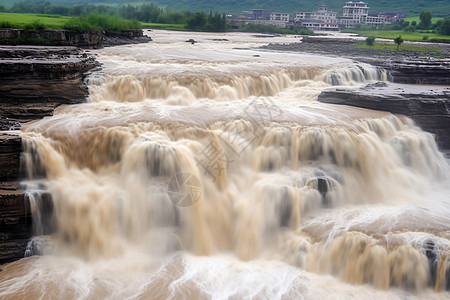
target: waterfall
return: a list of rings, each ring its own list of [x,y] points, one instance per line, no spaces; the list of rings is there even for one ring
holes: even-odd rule
[[[439,150],[432,135],[423,131],[407,118],[377,111],[318,103],[314,100],[320,92],[337,86],[356,87],[388,78],[384,70],[346,60],[264,52],[256,58],[251,50],[235,49],[233,43],[221,42],[221,48],[208,39],[191,47],[182,49],[179,42],[117,47],[97,51],[104,70],[89,77],[90,96],[87,103],[58,107],[53,116],[23,126],[23,167],[37,235],[42,235],[28,244],[26,259],[3,267],[4,281],[0,283],[0,297],[31,295],[48,298],[111,298],[115,299],[168,298],[282,298],[349,297],[411,298],[448,296],[450,272],[449,206],[450,170],[448,160]],[[235,43],[251,43],[238,34]]]

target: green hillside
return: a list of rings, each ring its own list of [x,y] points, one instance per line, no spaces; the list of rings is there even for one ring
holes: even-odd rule
[[[317,6],[323,3],[327,4],[330,8],[339,13],[342,13],[342,7],[346,1],[344,0],[318,0],[314,1],[306,0],[154,0],[157,5],[165,6],[170,9],[179,10],[187,9],[192,10],[215,10],[228,13],[239,13],[244,10],[259,9],[266,9],[279,12],[283,12],[293,14],[297,11],[308,11],[315,10]],[[410,15],[417,15],[423,10],[430,10],[436,16],[450,16],[450,0],[398,0],[394,1],[390,0],[372,0],[367,2],[370,9],[369,13],[386,12],[386,11],[393,12],[403,12]]]
[[[98,4],[118,6],[129,3],[133,5],[146,2],[152,2],[156,4],[160,7],[166,8],[172,11],[201,11],[208,12],[209,10],[231,14],[237,14],[245,10],[258,9],[266,9],[278,12],[284,12],[294,15],[296,11],[308,11],[315,10],[319,4],[325,3],[336,12],[341,13],[346,0],[247,0],[46,0],[55,5],[79,5]],[[419,15],[420,11],[425,10],[432,10],[433,16],[445,17],[450,16],[450,0],[366,0],[370,9],[369,13],[388,12],[403,12],[409,15]],[[7,7],[16,2],[20,2],[25,0],[0,0],[0,5],[2,4]],[[34,2],[40,0],[30,0]]]

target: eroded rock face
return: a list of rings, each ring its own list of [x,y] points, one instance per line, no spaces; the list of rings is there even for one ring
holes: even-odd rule
[[[71,104],[84,102],[88,95],[88,90],[83,81],[87,72],[97,66],[97,62],[93,56],[85,53],[81,49],[70,47],[13,46],[0,46],[0,107],[3,117],[25,120],[41,118],[52,114],[54,109],[61,104]]]
[[[327,91],[323,92],[319,95],[318,100],[325,103],[352,105],[364,108],[387,111],[396,114],[406,115],[412,119],[424,130],[433,133],[440,148],[446,150],[450,150],[450,87],[444,87],[417,85],[405,85],[388,83],[377,83],[379,84],[369,85],[358,90],[345,90]]]
[[[152,40],[150,37],[144,35],[142,30],[125,30],[118,33],[106,32],[103,30],[89,30],[80,32],[60,29],[45,29],[32,32],[20,29],[5,28],[7,29],[0,29],[0,44],[9,45],[17,45],[28,44],[50,46],[74,46],[84,48],[100,48],[106,46],[110,46],[126,44],[142,43],[146,43]]]
[[[286,44],[270,44],[262,48],[271,50],[313,53],[322,55],[343,57],[370,64],[384,69],[390,72],[393,83],[422,84],[431,84],[450,85],[450,45],[428,43],[426,46],[435,51],[424,52],[405,50],[373,49],[358,48],[357,45],[365,42],[360,38],[333,38],[311,37],[303,37],[301,42]]]
[[[98,66],[98,64],[93,56],[77,48],[71,47],[13,46],[0,46],[0,229],[0,264],[22,258],[27,245],[32,235],[32,222],[29,201],[29,197],[19,184],[20,176],[20,163],[22,148],[22,141],[20,133],[20,122],[41,118],[52,115],[55,108],[62,104],[80,103],[86,101],[88,90],[84,82],[84,78],[90,70]]]
[[[15,181],[19,178],[20,155],[22,147],[20,134],[16,132],[0,132],[0,182]]]
[[[450,85],[450,59],[427,57],[413,57],[407,58],[387,57],[383,59],[379,58],[369,58],[361,59],[359,60],[382,68],[388,71],[392,77],[392,81],[396,83],[415,84],[427,84]]]
[[[90,30],[82,32],[78,32],[66,30],[52,29],[45,29],[31,32],[20,29],[14,29],[8,28],[6,29],[0,29],[0,44],[14,45],[18,45],[26,43],[31,44],[59,46],[73,46],[89,48],[97,48],[101,47],[101,44],[105,37],[105,32],[102,30]]]
[[[31,215],[28,203],[26,199],[25,191],[21,190],[18,182],[20,161],[21,145],[21,138],[19,132],[0,132],[0,229],[0,264],[6,262],[16,260],[23,257],[23,250],[26,246],[31,235]]]

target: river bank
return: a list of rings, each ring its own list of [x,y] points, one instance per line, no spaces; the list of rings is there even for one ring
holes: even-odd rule
[[[253,50],[270,42],[291,42],[295,37],[261,38],[239,33],[218,34],[157,32],[152,43],[99,49],[94,52],[103,69],[89,78],[89,101],[80,105],[66,105],[57,109],[53,116],[25,124],[21,129],[24,146],[23,155],[31,172],[23,182],[33,196],[45,188],[51,193],[54,215],[33,213],[36,238],[26,246],[23,259],[0,266],[0,298],[63,298],[98,299],[183,298],[265,298],[270,299],[331,298],[424,299],[448,299],[449,258],[449,165],[429,134],[412,125],[410,121],[387,112],[317,102],[317,97],[323,91],[358,87],[386,79],[386,72],[370,65],[336,57]],[[40,208],[42,197],[30,197],[30,203]],[[40,252],[39,241],[49,240],[48,248]]]
[[[0,226],[4,229],[0,235],[0,263],[16,260],[23,257],[25,248],[32,235],[32,229],[31,210],[26,192],[20,184],[21,174],[22,139],[20,129],[22,123],[51,116],[55,108],[64,104],[75,104],[85,102],[88,95],[88,89],[84,81],[88,73],[99,65],[94,55],[79,48],[73,47],[31,46],[0,46],[0,191]]]
[[[420,51],[358,48],[357,45],[365,42],[360,38],[304,37],[301,43],[279,44],[270,44],[262,48],[267,50],[278,51],[313,53],[329,56],[345,57],[360,62],[371,64],[389,71],[389,82],[362,87],[356,90],[339,88],[334,91],[324,91],[318,97],[318,101],[326,103],[341,104],[386,111],[396,114],[406,115],[411,118],[424,130],[433,133],[440,148],[447,152],[450,148],[450,96],[450,45],[446,44],[436,44],[426,43],[427,47],[441,50],[439,51]],[[424,43],[415,43],[421,45]]]
[[[70,46],[82,48],[95,49],[105,47],[129,44],[146,43],[151,41],[151,38],[143,34],[143,30],[124,30],[120,32],[110,32],[103,30],[96,30],[76,31],[60,29],[44,29],[32,31],[28,31],[23,29],[5,28],[0,28],[0,45],[24,45],[47,46]]]
[[[38,47],[2,46],[0,50],[0,61],[2,88],[0,97],[2,112],[0,124],[3,131],[0,137],[0,152],[4,173],[0,179],[0,225],[9,226],[8,232],[0,236],[0,248],[3,254],[0,263],[18,259],[23,257],[24,246],[31,236],[31,214],[26,194],[20,187],[20,169],[21,141],[19,129],[21,122],[37,119],[52,115],[54,108],[62,104],[82,103],[86,100],[88,93],[84,80],[89,71],[99,66],[94,55],[74,47]],[[374,86],[370,90],[371,95],[365,103],[359,97],[366,97],[362,89],[358,91],[341,89],[335,92],[323,92],[319,97],[319,101],[340,104],[344,104],[389,111],[414,117],[400,102],[393,98],[389,101],[379,102],[380,87]],[[307,48],[306,52],[330,55],[340,55],[366,62],[372,59],[373,64],[385,62],[374,52],[364,57],[364,49],[350,50],[348,42],[340,40],[322,40],[320,43],[310,42],[290,44],[272,44],[263,48],[279,51],[303,51]],[[419,95],[417,104],[426,102],[429,114],[420,117],[433,125],[423,129],[433,132],[436,128],[439,132],[439,140],[445,140],[440,145],[448,146],[448,115],[442,115],[448,107],[448,94],[444,90],[436,95],[444,100],[434,98],[424,99],[428,95]],[[419,78],[418,72],[425,68],[410,63],[408,68],[400,68],[401,64],[391,65],[390,73],[397,72],[394,78]],[[442,63],[429,66],[431,73],[438,74],[442,68],[448,73],[448,66]],[[419,93],[406,93],[401,103],[415,103],[413,97]],[[416,53],[408,53],[397,56],[398,60],[417,58]],[[422,109],[416,105],[411,105],[416,113]],[[447,80],[448,76],[439,75],[434,78]],[[20,232],[20,237],[11,233]],[[410,70],[416,70],[413,76]],[[394,88],[393,94],[398,93]],[[355,98],[351,95],[360,95]],[[257,55],[252,58],[258,59]],[[360,53],[357,57],[356,52]]]

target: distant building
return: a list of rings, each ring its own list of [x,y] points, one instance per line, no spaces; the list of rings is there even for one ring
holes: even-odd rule
[[[363,18],[362,23],[363,24],[367,26],[376,27],[388,23],[384,17],[376,16],[372,16],[370,15]]]
[[[378,14],[378,16],[383,18],[388,22],[392,22],[397,21],[404,18],[405,16],[405,14],[401,12],[382,12]]]
[[[313,19],[311,18],[312,12],[296,12],[295,19],[293,20],[298,21],[300,21],[302,19]]]
[[[340,24],[344,27],[354,27],[358,24],[363,24],[363,25],[375,27],[384,24],[388,23],[386,16],[382,15],[369,15],[369,8],[367,3],[361,1],[359,2],[354,2],[350,1],[345,3],[343,7],[343,12],[342,16],[338,18]]]
[[[340,29],[339,28],[338,24],[326,23],[322,21],[318,20],[310,20],[306,19],[297,23],[296,22],[297,26],[303,27],[309,29],[313,31],[337,31]]]
[[[304,19],[315,20],[319,20],[323,21],[327,23],[337,23],[337,12],[331,11],[333,10],[328,10],[328,6],[324,4],[322,4],[318,7],[317,11],[309,12],[296,12],[295,21],[299,21]]]
[[[289,13],[280,13],[262,9],[254,9],[250,11],[245,11],[239,16],[231,20],[230,23],[236,26],[242,26],[249,23],[264,24],[268,24],[283,27],[295,25],[295,26],[302,27],[315,31],[338,31],[340,27],[354,27],[359,24],[376,27],[381,25],[390,23],[404,17],[403,13],[381,13],[377,15],[370,15],[368,4],[362,1],[359,2],[347,1],[343,7],[343,11],[342,16],[337,16],[337,12],[328,9],[327,4],[322,4],[318,6],[317,10],[309,12],[296,12],[294,20],[291,22]]]
[[[279,21],[287,23],[289,22],[289,19],[290,17],[288,13],[270,13],[270,20],[273,21]]]
[[[345,3],[343,7],[343,15],[339,18],[340,24],[341,24],[345,27],[355,27],[356,24],[361,24],[366,17],[368,17],[369,13],[368,14],[369,8],[366,3],[361,1],[359,2],[354,2],[350,1]]]
[[[270,17],[271,11],[262,9],[253,9],[252,11],[251,9],[252,15],[252,19],[255,20],[270,20]]]
[[[316,31],[321,31],[325,30],[328,31],[332,30],[336,31],[339,30],[337,16],[337,12],[331,11],[333,10],[328,10],[328,6],[324,4],[321,4],[316,11],[308,12],[296,12],[295,21],[296,26],[304,27],[311,30]]]
[[[284,13],[272,12],[268,10],[258,9],[254,9],[250,11],[245,11],[239,16],[229,21],[232,26],[243,26],[249,23],[257,24],[272,25],[284,28],[285,27],[291,24],[290,20],[290,16],[288,13]]]

